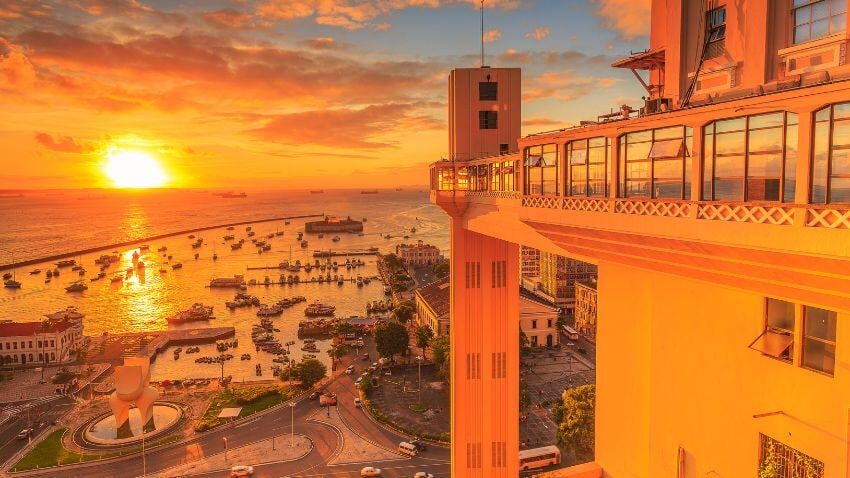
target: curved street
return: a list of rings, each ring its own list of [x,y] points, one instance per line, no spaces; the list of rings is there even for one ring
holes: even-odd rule
[[[228,465],[254,465],[255,477],[356,477],[364,465],[380,467],[385,477],[411,477],[418,471],[426,471],[438,477],[449,477],[449,449],[432,446],[415,458],[404,457],[395,452],[399,442],[407,439],[375,423],[364,410],[355,406],[354,399],[357,395],[353,375],[340,374],[324,388],[338,397],[338,406],[330,409],[319,409],[318,400],[301,399],[292,410],[285,404],[265,413],[226,425],[187,441],[161,446],[146,453],[119,459],[18,474],[14,476],[101,478],[128,478],[156,474],[160,476],[173,466],[225,452],[225,440],[232,455],[234,449],[262,440],[276,437],[280,447],[287,446],[293,415],[295,433],[305,435],[312,441],[313,448],[305,457],[293,461],[261,464],[238,463],[229,458]],[[349,446],[355,445],[350,441],[367,442],[378,458],[374,461],[347,462],[335,459]],[[315,420],[337,421],[326,418],[328,413],[338,413],[338,419],[344,429],[339,431],[330,425]],[[228,477],[227,469],[188,476],[207,477]],[[341,371],[353,361],[350,355],[337,364]]]

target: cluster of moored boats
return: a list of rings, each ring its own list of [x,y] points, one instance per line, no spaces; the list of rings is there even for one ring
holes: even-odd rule
[[[165,320],[170,324],[179,324],[197,321],[205,321],[216,318],[212,316],[213,310],[213,306],[206,306],[200,303],[195,303],[189,309],[179,312]]]
[[[383,301],[385,300],[374,300],[376,301],[371,301],[366,304],[366,312],[367,314],[387,312],[393,308],[392,300]]]
[[[306,301],[306,298],[302,296],[293,296],[295,297],[281,299],[274,303],[268,305],[264,304],[260,304],[256,314],[259,317],[268,317],[277,316],[283,313],[284,310],[297,304]]]

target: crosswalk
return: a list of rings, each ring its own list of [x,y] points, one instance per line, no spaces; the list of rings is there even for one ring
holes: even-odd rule
[[[0,408],[0,421],[2,421],[6,418],[12,417],[18,415],[38,406],[49,403],[62,397],[61,395],[49,395],[47,396],[38,398],[34,400],[21,404],[10,406]]]

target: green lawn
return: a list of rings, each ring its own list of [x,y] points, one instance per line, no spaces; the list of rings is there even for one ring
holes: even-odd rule
[[[12,471],[23,471],[60,465],[66,465],[119,456],[123,454],[131,454],[141,451],[141,445],[119,452],[110,452],[101,454],[72,452],[62,447],[62,437],[67,430],[63,428],[53,432],[40,442],[19,461],[13,466]],[[173,435],[147,443],[145,448],[152,448],[156,446],[174,442],[181,438],[177,435]]]
[[[239,418],[243,418],[263,410],[273,407],[290,399],[300,392],[296,387],[282,386],[284,387],[268,387],[269,394],[261,396],[247,404],[241,404],[237,403],[238,394],[231,389],[225,389],[212,399],[201,421],[199,421],[196,427],[196,431],[205,431],[220,425],[226,423],[226,420],[217,418],[223,408],[238,407],[242,407]]]

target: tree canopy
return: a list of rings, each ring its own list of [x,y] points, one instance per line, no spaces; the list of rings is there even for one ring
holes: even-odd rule
[[[425,350],[429,345],[431,340],[434,336],[433,330],[427,325],[422,325],[417,328],[415,332],[416,346],[422,349],[423,357],[424,357]]]
[[[321,362],[316,359],[308,359],[301,362],[298,367],[298,376],[304,386],[309,388],[327,375],[327,367]]]
[[[396,306],[392,313],[398,321],[402,323],[406,323],[410,321],[413,317],[415,309],[414,305],[409,302],[410,301],[406,301]]]
[[[562,402],[554,407],[553,414],[558,424],[557,438],[559,445],[572,452],[579,458],[593,453],[594,447],[595,389],[595,385],[583,385],[565,390],[562,396]]]
[[[400,354],[407,350],[409,341],[409,335],[407,329],[399,323],[395,322],[385,322],[376,327],[375,332],[375,340],[377,351],[382,357],[393,358],[395,355]]]

